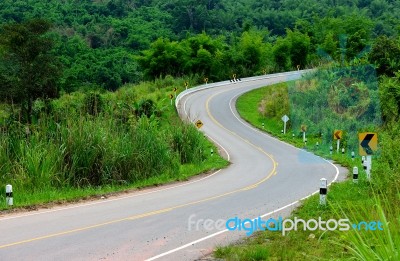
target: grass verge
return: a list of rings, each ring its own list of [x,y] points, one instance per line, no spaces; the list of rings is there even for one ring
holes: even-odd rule
[[[219,155],[210,156],[210,149],[216,150],[215,146],[191,124],[182,123],[177,114],[174,104],[170,102],[169,96],[177,87],[177,93],[184,89],[184,79],[168,78],[144,83],[134,86],[126,86],[114,93],[106,92],[73,93],[65,95],[45,106],[41,100],[35,103],[34,122],[30,125],[21,123],[18,119],[18,110],[2,105],[0,116],[0,187],[4,188],[6,184],[13,184],[14,209],[26,207],[32,208],[52,202],[52,204],[100,197],[112,193],[186,180],[196,175],[226,167],[229,163]],[[0,193],[0,210],[7,209],[4,193]]]
[[[351,229],[347,231],[305,231],[301,229],[297,231],[292,231],[284,236],[279,232],[265,231],[259,232],[237,244],[217,248],[214,253],[215,257],[227,260],[379,260],[399,260],[400,219],[399,212],[400,194],[398,188],[400,182],[399,175],[399,164],[394,162],[393,156],[399,155],[399,136],[396,132],[399,128],[398,124],[394,126],[388,126],[380,130],[380,142],[383,149],[381,157],[375,160],[372,171],[372,182],[367,181],[359,160],[352,161],[349,152],[330,154],[329,149],[332,143],[319,136],[307,137],[307,143],[304,143],[300,131],[292,130],[289,126],[287,135],[282,134],[283,124],[280,118],[285,114],[289,115],[289,110],[287,106],[287,84],[283,83],[254,90],[239,97],[237,104],[237,109],[243,119],[260,129],[284,141],[303,148],[348,167],[358,166],[360,170],[359,183],[355,184],[350,179],[340,183],[333,184],[329,189],[327,206],[319,206],[319,194],[301,202],[303,204],[291,214],[290,219],[299,218],[307,220],[322,218],[323,220],[347,218],[352,225],[362,221],[371,222],[381,221],[383,225],[383,231],[372,231],[366,226],[361,226],[361,230]]]

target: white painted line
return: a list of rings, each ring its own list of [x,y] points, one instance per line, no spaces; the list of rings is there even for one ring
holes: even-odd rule
[[[156,256],[155,256],[145,260],[147,261],[152,261],[161,258],[179,251],[191,246],[219,235],[229,231],[226,229],[221,231],[220,231],[202,238],[196,240],[188,243],[179,247],[160,254]],[[261,215],[260,217],[263,218],[279,212],[293,206],[297,204],[301,201],[310,197],[314,195],[320,191],[318,190],[304,197],[299,200],[293,202],[275,210],[269,212]],[[335,180],[339,174],[339,170],[336,166],[332,164],[335,168],[336,168],[337,172]],[[258,218],[258,217],[254,218],[252,219],[254,220]]]
[[[250,129],[271,139],[273,139],[285,145],[293,148],[297,150],[301,151],[302,149],[296,147],[291,144],[286,143],[256,128],[251,125],[240,118],[234,111],[232,106],[233,102],[233,100],[237,98],[239,96],[249,91],[247,90],[236,95],[231,99],[229,103],[230,109],[235,118],[243,125]],[[313,154],[316,157],[318,157],[324,161],[328,163],[336,169],[336,174],[334,179],[330,182],[328,186],[329,186],[338,179],[339,173],[339,169],[331,162],[317,155]],[[316,193],[320,191],[317,191],[310,195],[310,196]],[[309,196],[308,196],[300,200],[302,200],[308,198]]]
[[[99,201],[74,205],[67,207],[58,208],[44,211],[40,210],[37,212],[32,212],[20,215],[5,217],[0,218],[0,221],[8,220],[26,217],[63,211],[84,207],[93,206],[95,205],[108,203],[142,196],[161,192],[193,184],[199,182],[203,181],[213,176],[218,174],[218,173],[223,170],[219,170],[203,178],[197,180],[184,183],[167,188],[163,188],[147,192],[141,193],[136,194],[136,192],[132,195]],[[230,153],[219,143],[214,139],[207,135],[205,135],[209,138],[218,146],[223,149],[226,154],[229,162],[230,158]],[[148,188],[144,190],[152,189],[153,188]],[[185,110],[185,114],[187,115]],[[186,106],[186,101],[185,104]]]
[[[202,238],[196,240],[176,248],[147,259],[147,261],[152,261],[166,256],[184,249],[191,246],[219,235],[229,231],[226,229],[221,231],[220,231]],[[302,150],[290,144],[288,144],[259,130],[248,124],[235,114],[232,106],[233,100],[239,96],[248,91],[243,91],[245,92],[240,93],[232,98],[229,103],[230,105],[230,109],[235,118],[246,127],[251,129],[269,138],[275,139],[281,143],[285,144],[298,150]],[[262,218],[276,213],[295,205],[299,203],[299,202],[312,196],[320,192],[318,190],[300,199],[275,210],[271,211],[260,216]],[[339,169],[332,163],[324,158],[320,157],[322,159],[328,163],[336,169],[336,173],[335,177],[332,182],[327,186],[329,186],[336,181],[339,175]],[[258,219],[257,217],[252,220]],[[320,156],[314,155],[318,157]]]
[[[207,176],[197,180],[181,184],[174,186],[156,190],[151,191],[122,197],[120,197],[113,199],[109,199],[101,201],[91,202],[93,203],[87,203],[66,207],[55,209],[43,211],[39,210],[39,212],[23,214],[21,215],[6,217],[0,218],[0,221],[26,217],[44,214],[62,211],[78,208],[91,206],[108,203],[141,196],[152,194],[177,188],[185,186],[199,182],[209,178],[219,173],[222,170],[219,170]],[[150,189],[152,188],[147,188]],[[136,192],[131,192],[134,193]]]

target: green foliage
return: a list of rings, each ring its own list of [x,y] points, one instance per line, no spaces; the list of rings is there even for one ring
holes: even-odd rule
[[[376,69],[379,75],[386,75],[391,77],[394,76],[394,73],[400,70],[400,44],[398,41],[389,38],[385,36],[382,36],[377,38],[369,55],[369,61],[376,65],[377,67]]]
[[[358,144],[357,133],[364,130],[375,130],[382,124],[381,105],[379,98],[378,83],[373,66],[354,66],[352,67],[342,68],[334,67],[318,70],[315,74],[311,74],[301,81],[289,86],[290,114],[291,121],[293,128],[299,130],[301,125],[308,125],[307,133],[310,135],[318,135],[322,133],[324,137],[324,143],[329,143],[332,134],[335,129],[345,130],[349,135],[350,139],[341,145],[354,150]]]
[[[304,68],[308,63],[309,59],[310,45],[310,37],[306,34],[304,34],[298,31],[294,31],[288,30],[287,33],[287,39],[291,42],[290,55],[291,60],[293,65],[300,68]]]
[[[54,44],[51,53],[59,59],[65,72],[58,77],[63,91],[70,92],[81,90],[104,89],[114,91],[126,83],[139,83],[143,78],[154,79],[170,75],[178,77],[196,75],[201,78],[206,77],[213,81],[226,80],[236,74],[240,77],[251,76],[267,72],[272,72],[314,66],[320,62],[317,51],[327,60],[350,62],[355,58],[363,57],[375,38],[380,35],[387,35],[396,38],[398,35],[400,6],[396,1],[341,1],[337,2],[312,0],[302,1],[270,0],[266,1],[246,0],[231,1],[221,0],[195,1],[191,0],[179,1],[175,0],[167,2],[158,0],[144,1],[121,0],[93,1],[46,1],[32,0],[28,2],[5,0],[0,2],[0,23],[4,25],[11,23],[22,23],[38,17],[46,17],[53,25],[49,36]],[[10,68],[0,70],[0,79],[5,83],[16,80],[8,74]]]
[[[400,157],[400,125],[394,113],[388,114],[391,110],[397,113],[398,107],[393,88],[398,85],[398,75],[394,78],[384,77],[380,79],[379,86],[380,101],[383,113],[387,115],[384,128],[374,127],[379,134],[380,156],[373,157],[372,182],[367,181],[365,172],[360,171],[359,178],[359,183],[355,184],[350,179],[333,185],[329,188],[327,207],[318,207],[318,194],[303,201],[302,205],[291,214],[290,219],[296,217],[306,220],[319,218],[323,220],[347,218],[352,222],[357,223],[361,221],[382,221],[384,231],[376,231],[356,230],[331,232],[327,231],[304,231],[300,229],[283,236],[276,232],[261,232],[241,243],[224,247],[218,247],[213,255],[226,260],[246,260],[248,254],[253,253],[255,248],[258,252],[266,254],[261,260],[295,260],[326,259],[345,260],[349,259],[370,260],[399,260],[400,232],[399,208],[400,198],[399,190],[400,180],[400,166],[398,158]],[[266,93],[273,95],[280,93],[287,88],[284,83],[248,92],[239,98],[237,104],[238,111],[243,118],[255,126],[277,136],[284,141],[303,147],[300,137],[279,134],[282,124],[281,119],[271,118],[264,118],[256,109],[265,97]],[[336,87],[342,84],[347,84],[345,89],[341,89],[347,97],[352,89],[347,76],[356,74],[354,67],[351,73],[342,70],[340,80],[329,69],[319,73],[331,73],[321,78],[310,79],[296,84],[289,84],[289,88],[294,86],[306,96],[308,91],[312,98],[309,104],[318,103],[318,96],[323,92],[317,87],[330,77],[336,81],[332,85]],[[320,148],[307,145],[306,149],[325,157],[332,157],[328,152],[330,141],[326,142],[318,138],[309,136],[309,144],[320,143]],[[348,155],[343,156],[333,154],[333,160],[350,168],[357,166],[361,171],[362,167],[360,160],[352,161]],[[272,104],[273,108],[280,106],[281,100],[269,98],[277,104]],[[326,128],[342,122],[336,121],[326,123]],[[367,86],[360,85],[353,88],[361,90]],[[364,78],[368,84],[372,83],[371,79]],[[265,129],[261,127],[261,122],[265,122]],[[344,140],[350,139],[345,134]],[[345,97],[339,97],[340,102]],[[332,139],[330,134],[328,140]],[[320,109],[325,107],[320,105]]]
[[[272,118],[280,120],[283,115],[288,115],[290,111],[289,104],[288,89],[287,84],[280,84],[274,88],[262,89],[259,93],[254,95],[260,95],[262,98],[258,105],[258,111],[262,117],[268,118]],[[245,103],[245,101],[238,101],[241,103]]]
[[[287,39],[279,38],[273,48],[274,58],[278,71],[287,71],[292,65],[290,57],[290,52],[292,47],[290,42]]]
[[[400,115],[400,73],[396,73],[396,77],[389,77],[385,76],[381,78],[381,82],[379,92],[382,103],[382,113],[384,121],[387,123],[398,122]]]
[[[84,98],[84,109],[89,115],[96,116],[102,111],[104,104],[103,100],[100,94],[99,93],[89,92],[91,93],[87,93]]]
[[[50,53],[53,41],[45,34],[50,30],[50,22],[40,19],[34,19],[27,22],[19,24],[4,24],[0,30],[0,45],[2,50],[0,60],[0,85],[2,85],[0,92],[1,100],[11,103],[21,103],[25,113],[25,120],[30,124],[32,120],[32,105],[35,100],[39,98],[47,99],[58,97],[58,88],[57,83],[61,72],[56,57]]]
[[[134,102],[135,112],[136,116],[139,117],[145,116],[148,118],[149,118],[156,113],[157,110],[156,105],[155,105],[153,100],[149,99],[142,99],[144,100],[140,100],[139,103]]]
[[[181,122],[166,97],[169,90],[159,89],[149,93],[148,88],[154,88],[154,84],[145,83],[139,86],[132,86],[123,88],[114,93],[108,92],[101,93],[95,92],[84,93],[78,92],[64,95],[58,99],[50,101],[49,111],[42,109],[39,101],[35,105],[38,109],[37,119],[29,126],[13,120],[13,112],[18,115],[18,111],[12,111],[10,107],[5,105],[0,108],[0,170],[4,175],[0,175],[0,185],[12,183],[16,191],[24,191],[16,200],[18,206],[29,203],[38,197],[41,201],[56,200],[61,196],[55,191],[66,191],[71,192],[81,190],[87,193],[99,193],[88,188],[97,188],[108,192],[110,186],[119,189],[132,186],[159,184],[170,181],[184,179],[210,169],[225,166],[226,162],[216,155],[212,158],[203,152],[208,151],[212,145],[192,126]],[[159,80],[161,85],[169,84],[173,86],[183,85],[183,80]],[[53,195],[48,198],[41,198],[44,191],[52,191]],[[75,197],[83,194],[75,193]]]
[[[178,153],[180,160],[181,164],[189,163],[192,162],[196,162],[200,163],[204,158],[204,152],[203,154],[204,147],[204,143],[200,136],[201,135],[194,126],[190,125],[184,125],[178,126],[172,128],[171,133],[172,131],[171,140],[171,145],[172,149]]]

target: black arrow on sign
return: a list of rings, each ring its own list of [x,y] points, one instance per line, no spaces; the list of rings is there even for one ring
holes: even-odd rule
[[[371,155],[373,154],[373,150],[372,149],[369,145],[370,141],[371,141],[375,134],[367,134],[361,142],[360,144],[363,148],[367,154],[367,155]]]
[[[334,134],[337,139],[341,139],[341,135],[340,137],[341,131],[336,131],[335,134]]]

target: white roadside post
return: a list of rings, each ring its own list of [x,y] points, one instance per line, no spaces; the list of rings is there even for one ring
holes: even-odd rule
[[[284,123],[284,128],[282,132],[284,133],[282,134],[286,134],[287,121],[288,122],[289,121],[289,117],[286,115],[285,115],[281,118]]]
[[[359,171],[358,173],[358,167],[354,167],[353,170],[353,183],[358,183],[358,175]]]
[[[367,178],[370,182],[371,178],[371,174],[372,162],[372,157],[371,155],[367,155],[365,162],[366,168]]]
[[[12,206],[13,206],[13,194],[12,185],[8,184],[7,186],[6,184],[6,201],[7,207]]]
[[[362,159],[362,165],[365,172],[367,169],[367,164],[365,159]]]
[[[321,179],[320,180],[320,205],[324,205],[324,206],[326,205],[327,189],[327,179],[323,178]]]
[[[369,182],[370,178],[370,171],[369,171],[367,159],[363,159],[362,162],[363,168],[366,173],[367,179]]]

